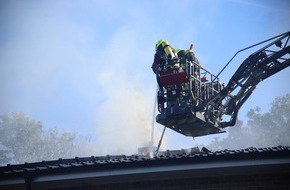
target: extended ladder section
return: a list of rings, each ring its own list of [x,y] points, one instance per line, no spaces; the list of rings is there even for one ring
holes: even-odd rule
[[[290,32],[288,32],[238,51],[217,76],[214,75],[196,63],[181,58],[173,60],[169,60],[165,59],[163,63],[157,66],[156,73],[159,88],[157,97],[159,114],[155,117],[157,122],[181,134],[194,137],[220,133],[224,132],[223,128],[235,125],[239,109],[252,93],[259,82],[286,68],[290,65],[290,48],[289,44]],[[226,85],[220,82],[218,76],[233,59],[240,52],[265,43],[268,42],[268,45],[260,49],[245,59]]]
[[[205,106],[205,116],[206,120],[211,121],[219,121],[218,127],[222,128],[230,126],[234,126],[236,122],[239,109],[243,104],[249,97],[255,89],[258,83],[280,71],[286,68],[290,65],[290,44],[289,40],[290,36],[290,32],[288,32],[254,45],[239,51],[242,51],[264,43],[268,42],[269,44],[252,54],[246,59],[243,62],[237,70],[233,75],[224,89],[210,100],[209,100]],[[224,115],[230,116],[228,120],[223,120]]]

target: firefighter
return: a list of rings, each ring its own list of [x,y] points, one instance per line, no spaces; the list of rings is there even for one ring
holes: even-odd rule
[[[164,94],[163,96],[164,91],[163,87],[160,83],[160,75],[167,73],[173,72],[175,70],[179,70],[180,66],[176,52],[170,45],[167,41],[161,39],[156,43],[155,47],[155,51],[154,60],[151,68],[156,75],[157,81],[159,87],[158,96],[158,110],[161,112],[164,108],[164,104],[166,100],[164,98]],[[167,102],[172,105],[174,105],[175,100],[178,95],[177,96],[178,92],[173,89],[169,88],[168,87],[167,92],[171,92],[172,90],[172,97],[168,94],[167,98]]]
[[[199,62],[194,53],[193,48],[193,46],[192,43],[190,47],[187,51],[186,49],[185,55],[186,59],[192,62],[193,64],[193,73],[195,77],[199,78],[200,76],[200,66]]]
[[[177,55],[179,59],[181,68],[185,71],[186,71],[186,60],[185,57],[186,59],[185,54],[186,54],[185,50],[178,48],[176,50]]]
[[[192,65],[190,67],[192,75],[193,73],[194,79],[194,80],[192,88],[192,96],[195,101],[195,104],[198,105],[199,105],[200,91],[201,86],[200,77],[200,66],[199,62],[194,53],[193,49],[193,45],[191,44],[190,48],[187,50],[186,51],[185,55],[186,59],[190,61]]]
[[[184,72],[185,71],[189,76],[189,73],[190,65],[185,65],[188,63],[187,60],[186,55],[186,51],[182,49],[177,48],[176,51],[177,54],[180,61],[180,65]],[[182,85],[181,86],[180,101],[181,104],[185,104],[189,101],[190,97],[191,93],[192,94],[189,90],[190,90],[189,85],[189,83],[185,83]],[[194,98],[192,95],[192,99]]]
[[[172,61],[172,62],[178,59],[178,57],[175,51],[170,45],[167,41],[161,39],[161,40],[158,41],[155,46],[155,51],[154,60],[151,68],[155,74],[157,70],[155,69],[159,69],[159,67],[165,66],[165,62],[167,59],[169,63],[170,62],[171,59]],[[171,68],[179,68],[179,63],[176,63],[170,64]],[[161,72],[165,72],[165,70],[161,70]]]

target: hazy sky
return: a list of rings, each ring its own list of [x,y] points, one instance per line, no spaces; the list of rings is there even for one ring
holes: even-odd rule
[[[79,1],[71,0],[31,1],[1,0],[0,7],[0,113],[9,112],[22,112],[35,119],[40,121],[48,128],[55,127],[66,130],[75,131],[80,135],[89,136],[96,141],[96,148],[103,147],[102,154],[120,152],[129,153],[146,144],[150,139],[153,105],[155,96],[156,84],[155,76],[150,68],[153,60],[155,42],[161,38],[168,40],[173,47],[187,49],[192,42],[197,56],[202,66],[216,75],[237,51],[248,46],[290,30],[290,1],[286,0],[182,0],[176,1],[166,0],[134,0]],[[276,96],[281,96],[290,93],[290,85],[289,81],[290,67],[262,82],[242,108],[239,114],[239,119],[244,119],[248,110],[259,105],[263,111],[268,111],[270,104]],[[168,130],[165,142],[168,149],[187,148],[210,140],[210,138],[202,137],[193,140]],[[244,59],[254,51],[245,52],[244,57],[238,57],[220,77],[225,84]],[[156,125],[156,131],[162,131],[161,125]]]

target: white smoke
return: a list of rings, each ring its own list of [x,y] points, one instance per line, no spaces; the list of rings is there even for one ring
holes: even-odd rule
[[[97,80],[104,95],[105,99],[102,104],[98,107],[97,116],[97,121],[98,125],[96,129],[97,145],[99,149],[97,153],[114,154],[129,154],[136,153],[139,147],[148,146],[151,138],[152,121],[153,103],[152,98],[143,84],[141,73],[144,72],[137,64],[143,64],[134,50],[138,47],[136,34],[130,32],[129,28],[121,28],[116,34],[112,41],[99,55],[104,64],[100,64]],[[148,68],[147,72],[150,72],[150,63],[146,63]]]
[[[123,11],[117,7],[110,7],[110,3],[106,4],[114,14],[107,16],[107,10],[103,12],[85,4],[81,4],[90,16],[83,18],[83,13],[76,4],[72,5],[67,3],[38,3],[34,4],[16,3],[7,4],[7,9],[4,14],[9,22],[2,22],[7,29],[8,41],[0,47],[0,83],[5,93],[0,95],[1,111],[19,111],[29,114],[42,121],[47,126],[55,125],[61,128],[76,130],[77,134],[90,133],[91,142],[85,142],[86,154],[130,154],[136,152],[140,146],[147,146],[150,141],[154,90],[156,83],[155,78],[150,69],[153,54],[146,47],[144,52],[136,52],[144,35],[140,35],[143,29],[147,18],[142,11],[132,11],[126,15],[133,18],[134,22],[128,23],[119,18]],[[143,80],[151,73],[153,89],[148,88],[151,83]],[[154,43],[148,42],[150,46],[154,51]],[[142,46],[147,46],[147,42],[142,42]],[[119,24],[111,23],[117,19]],[[82,21],[89,19],[89,24]],[[72,11],[77,6],[77,12]],[[30,6],[35,7],[31,11]],[[96,129],[96,133],[90,131]]]

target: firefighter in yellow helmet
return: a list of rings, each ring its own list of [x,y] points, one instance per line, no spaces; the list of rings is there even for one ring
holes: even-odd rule
[[[160,83],[160,76],[165,73],[170,72],[172,72],[171,68],[180,68],[179,66],[178,57],[175,51],[170,45],[167,41],[160,39],[162,40],[157,41],[156,45],[155,46],[155,51],[154,60],[151,68],[156,75],[157,81],[159,88],[160,91],[163,91],[163,87]],[[158,110],[161,112],[164,108],[164,100],[163,96],[158,94],[157,100],[158,102]],[[170,95],[166,98],[170,99]],[[175,99],[170,101],[175,102]]]
[[[164,64],[164,60],[167,59],[173,59],[177,58],[177,55],[175,51],[170,45],[168,42],[162,39],[158,41],[157,42],[155,46],[155,51],[154,60],[152,65],[152,69],[154,73],[156,73],[156,69],[162,64]]]

